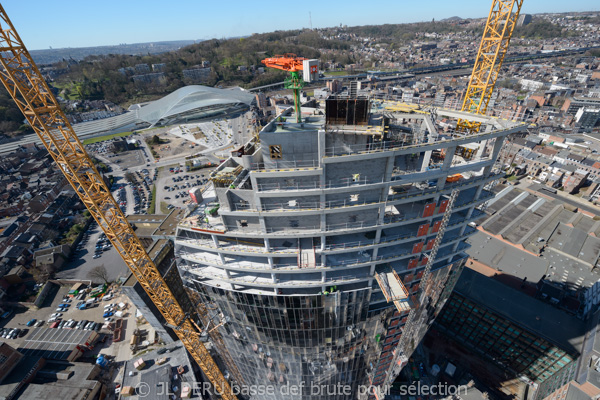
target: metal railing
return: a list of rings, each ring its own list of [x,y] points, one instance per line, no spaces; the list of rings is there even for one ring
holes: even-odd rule
[[[280,211],[321,210],[340,208],[353,207],[380,203],[383,201],[356,201],[344,200],[320,202],[299,202],[295,200],[282,203],[273,203],[261,204],[260,210],[254,206],[249,204],[234,204],[234,211],[266,212]]]
[[[319,168],[320,164],[318,160],[311,160],[279,161],[273,160],[268,163],[251,163],[251,170],[258,172],[281,171],[300,170],[315,169]]]
[[[309,234],[321,232],[334,232],[377,227],[429,218],[430,217],[422,217],[422,211],[411,213],[409,217],[399,215],[395,216],[385,217],[381,225],[378,221],[368,222],[363,221],[359,222],[352,222],[330,225],[326,225],[323,230],[320,225],[304,226],[296,228],[292,227],[270,227],[263,230],[249,227],[240,229],[236,226],[223,227],[230,233],[257,234],[269,234],[287,236],[295,234]],[[493,193],[488,192],[487,196],[464,203],[455,206],[455,210],[469,206],[476,203],[485,201],[489,197],[494,197]],[[181,227],[199,227],[188,222],[180,223]],[[218,230],[223,233],[226,232],[220,230],[221,226],[215,226],[204,229]]]
[[[198,276],[210,279],[215,279],[226,282],[242,284],[243,285],[280,287],[291,286],[321,286],[325,284],[340,283],[349,283],[372,278],[372,275],[368,274],[351,275],[338,277],[332,277],[316,280],[311,280],[293,279],[283,281],[277,278],[274,280],[267,278],[260,278],[253,276],[242,277],[236,276],[228,276],[214,272],[208,272],[202,268],[194,268],[187,266],[182,266],[182,269],[188,272]]]
[[[329,181],[323,185],[319,183],[315,182],[307,184],[293,184],[291,185],[278,183],[266,184],[258,184],[258,191],[262,192],[269,191],[303,190],[318,189],[322,189],[341,188],[355,186],[377,184],[386,183],[384,178],[376,180],[368,179],[367,177],[354,179],[355,178],[343,178],[335,182]]]
[[[261,253],[267,254],[271,253],[282,254],[288,253],[289,254],[296,254],[299,250],[295,247],[271,247],[267,248],[260,246],[253,246],[241,244],[236,240],[237,243],[227,242],[219,242],[219,246],[216,246],[212,240],[204,240],[188,238],[180,238],[176,239],[177,243],[195,246],[202,248],[206,248],[223,250],[240,252]]]
[[[430,142],[428,137],[423,135],[421,140],[414,144],[412,140],[394,141],[355,145],[333,146],[325,149],[325,157],[336,157],[360,154],[365,154],[421,147],[433,145],[450,144],[455,141],[461,139],[468,138],[470,142],[478,142],[485,139],[487,136],[491,136],[503,132],[510,132],[512,128],[508,129],[502,129],[489,132],[484,132],[476,134],[470,134],[467,136],[463,133],[451,129],[444,132],[443,138]]]

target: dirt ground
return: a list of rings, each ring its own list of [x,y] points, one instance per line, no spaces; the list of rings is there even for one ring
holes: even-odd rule
[[[164,143],[157,145],[152,145],[148,143],[148,146],[152,148],[158,155],[159,160],[172,157],[192,155],[206,149],[204,147],[196,144],[185,139],[168,134],[165,129],[156,129],[143,134],[144,140],[149,141],[156,134]]]

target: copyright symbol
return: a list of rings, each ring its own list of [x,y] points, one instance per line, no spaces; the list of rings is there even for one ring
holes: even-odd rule
[[[150,388],[148,384],[144,382],[142,382],[138,385],[137,390],[138,396],[142,398],[148,396],[148,395],[150,392]]]

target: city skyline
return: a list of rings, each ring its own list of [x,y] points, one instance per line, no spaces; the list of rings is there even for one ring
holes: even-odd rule
[[[157,1],[146,2],[142,8],[137,4],[106,2],[100,7],[94,3],[65,1],[58,7],[53,3],[39,1],[21,2],[10,0],[2,3],[30,50],[54,48],[85,47],[178,40],[205,40],[215,38],[227,38],[281,30],[299,29],[308,27],[321,28],[337,26],[341,24],[350,26],[407,23],[436,20],[458,16],[462,18],[485,18],[489,11],[489,4],[471,0],[463,2],[461,7],[441,1],[431,1],[431,7],[411,3],[401,4],[385,0],[372,3],[367,8],[357,1],[345,2],[343,8],[336,4],[325,3],[314,7],[304,6],[301,10],[271,0],[263,3],[259,7],[251,3],[236,1],[230,2],[226,15],[217,4],[202,4],[185,1],[180,1],[167,7]],[[524,2],[522,13],[531,13],[598,11],[598,3],[588,0],[576,0],[567,4],[554,0],[547,1],[532,0]]]

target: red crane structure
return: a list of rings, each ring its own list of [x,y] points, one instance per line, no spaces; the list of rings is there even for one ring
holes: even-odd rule
[[[300,71],[303,71],[303,61],[308,59],[301,57],[299,57],[295,54],[287,53],[283,55],[275,55],[274,57],[265,59],[261,61],[267,67],[291,72],[290,75],[285,81],[284,86],[287,89],[292,89],[294,98],[294,106],[296,117],[296,122],[301,124],[300,90],[304,87],[305,83],[300,75]]]

